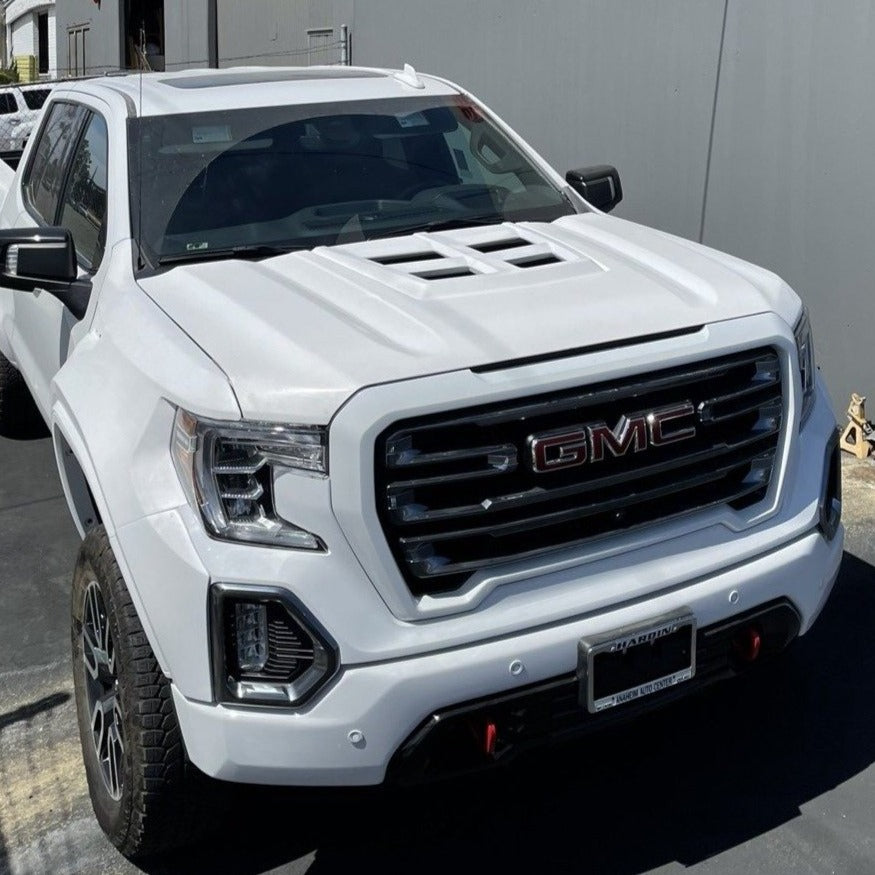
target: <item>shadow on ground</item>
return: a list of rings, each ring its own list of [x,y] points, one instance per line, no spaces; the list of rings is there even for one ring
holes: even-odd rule
[[[0,730],[19,722],[26,721],[40,714],[47,712],[68,701],[71,697],[68,692],[56,692],[12,711],[0,715]]]
[[[875,763],[875,654],[868,635],[858,632],[875,628],[875,568],[847,553],[838,585],[818,625],[779,662],[611,732],[520,760],[502,773],[414,791],[320,796],[317,801],[287,792],[257,791],[241,795],[222,839],[146,868],[150,873],[260,873],[309,854],[316,854],[307,871],[313,875],[350,872],[367,860],[381,871],[446,872],[463,862],[465,870],[638,872],[669,863],[693,864],[752,839],[796,817],[801,806]]]

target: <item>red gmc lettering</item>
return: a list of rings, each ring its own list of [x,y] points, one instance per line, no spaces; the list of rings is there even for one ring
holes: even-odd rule
[[[604,422],[587,428],[592,444],[592,462],[604,460],[606,448],[615,457],[625,455],[629,448],[634,445],[634,451],[639,452],[647,448],[647,424],[644,417],[637,417],[632,419],[622,416],[615,429],[610,429]]]
[[[585,430],[582,429],[557,435],[539,438],[533,437],[530,441],[533,471],[540,473],[582,465],[587,461],[587,442]]]
[[[553,432],[529,437],[530,465],[536,474],[583,465],[587,462],[601,462],[608,456],[619,457],[626,455],[630,449],[635,453],[693,438],[698,433],[695,425],[671,428],[670,424],[679,420],[695,416],[696,411],[692,403],[684,402],[647,413],[621,418],[613,430],[604,422],[584,425],[564,433]]]
[[[671,407],[656,411],[648,415],[647,419],[649,431],[650,444],[654,446],[660,446],[688,439],[695,436],[696,430],[694,426],[679,429],[673,432],[666,433],[665,427],[666,423],[695,415],[695,409],[691,403],[687,402]]]

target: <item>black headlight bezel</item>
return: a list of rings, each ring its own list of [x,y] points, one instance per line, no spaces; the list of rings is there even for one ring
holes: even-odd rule
[[[816,365],[813,338],[809,314],[804,306],[794,328],[794,335],[796,343],[801,389],[801,404],[799,425],[800,431],[809,418],[814,406],[816,383]]]
[[[270,586],[215,583],[209,589],[209,628],[214,702],[225,705],[249,707],[296,709],[310,701],[332,681],[339,669],[339,649],[336,643],[306,607],[286,589]],[[266,604],[274,611],[281,610],[288,619],[288,623],[306,636],[310,641],[314,655],[311,665],[301,672],[285,679],[276,678],[276,663],[271,666],[271,676],[266,672],[239,672],[236,668],[234,654],[230,652],[234,644],[233,634],[228,627],[228,609],[241,602]]]
[[[818,509],[818,527],[828,542],[835,537],[841,522],[842,510],[842,484],[840,442],[841,431],[837,427],[831,435],[825,450],[824,465]]]

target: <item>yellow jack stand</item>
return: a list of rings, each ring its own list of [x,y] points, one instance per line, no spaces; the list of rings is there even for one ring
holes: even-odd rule
[[[849,423],[842,432],[840,443],[842,449],[860,459],[866,459],[870,453],[875,442],[875,430],[866,417],[865,410],[865,404],[866,398],[853,392],[848,410]]]

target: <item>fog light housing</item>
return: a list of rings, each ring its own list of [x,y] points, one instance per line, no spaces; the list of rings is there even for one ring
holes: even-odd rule
[[[841,520],[842,502],[841,471],[841,462],[839,446],[840,431],[836,429],[827,444],[822,482],[821,495],[819,506],[819,527],[827,540],[832,540],[838,529]]]
[[[260,672],[264,670],[268,656],[267,605],[263,603],[240,601],[235,604],[235,629],[237,665],[242,672]]]
[[[336,645],[303,606],[286,590],[270,587],[216,584],[211,587],[211,625],[214,695],[217,702],[257,705],[298,706],[313,696],[334,674],[338,665]]]

